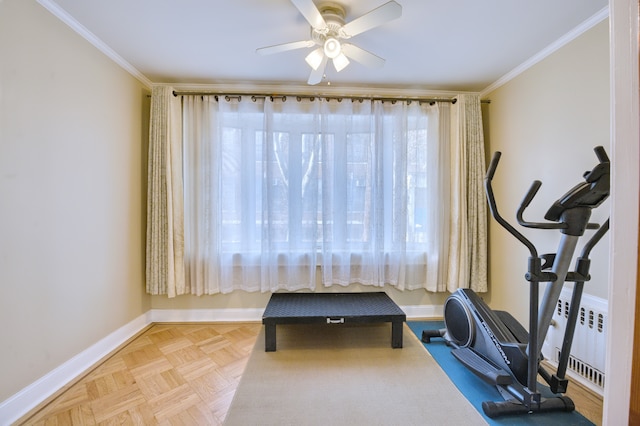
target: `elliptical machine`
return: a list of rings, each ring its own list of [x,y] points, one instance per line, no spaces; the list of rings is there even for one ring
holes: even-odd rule
[[[423,330],[422,341],[428,344],[434,336],[444,338],[454,357],[486,382],[497,387],[505,401],[485,401],[482,405],[484,413],[491,418],[503,415],[555,411],[572,411],[576,408],[571,398],[561,395],[566,392],[568,381],[565,376],[584,283],[589,280],[590,252],[609,229],[609,219],[601,225],[588,222],[592,211],[608,197],[610,188],[610,161],[603,147],[595,147],[595,152],[599,162],[592,170],[584,174],[584,181],[572,188],[551,206],[544,217],[548,222],[538,223],[524,221],[523,214],[541,186],[540,180],[534,182],[517,210],[517,221],[521,226],[537,229],[559,230],[562,234],[557,253],[539,255],[534,244],[507,222],[498,212],[491,183],[501,155],[500,151],[495,153],[489,166],[484,182],[490,210],[494,219],[529,250],[528,268],[524,278],[530,283],[529,332],[508,312],[493,310],[471,289],[459,289],[446,299],[444,306],[444,330]],[[555,374],[550,373],[540,365],[542,346],[565,281],[575,283],[557,370]],[[599,229],[584,246],[573,271],[569,269],[579,239],[583,236],[586,229]],[[546,381],[555,396],[544,399],[538,389],[538,373]],[[539,307],[539,282],[549,282]]]

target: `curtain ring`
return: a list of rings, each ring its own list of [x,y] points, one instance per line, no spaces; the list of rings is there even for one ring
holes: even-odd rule
[[[257,99],[255,95],[252,95],[251,98],[252,102],[256,102]]]
[[[287,98],[286,96],[283,96],[281,97],[283,102],[286,102]]]

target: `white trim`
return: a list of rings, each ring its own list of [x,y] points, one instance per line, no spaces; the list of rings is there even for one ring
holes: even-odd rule
[[[260,322],[265,308],[230,309],[153,309],[148,312],[152,323],[165,323],[194,322]]]
[[[633,348],[634,326],[640,328],[640,324],[634,324],[636,292],[638,244],[638,217],[640,164],[638,160],[640,156],[639,71],[638,61],[639,5],[637,0],[610,0],[611,15],[610,19],[611,131],[612,156],[611,191],[612,192],[609,283],[608,301],[609,305],[609,324],[607,340],[606,375],[603,414],[603,425],[628,425],[631,398],[637,399],[638,395],[631,395],[631,373],[633,358]]]
[[[89,370],[93,366],[132,337],[150,324],[164,322],[260,322],[265,308],[249,308],[245,309],[152,309],[115,331],[18,392],[0,403],[0,426],[9,425],[22,417],[67,384]],[[401,306],[408,319],[442,318],[443,307],[438,305]]]
[[[609,8],[606,6],[591,17],[569,32],[539,52],[535,55],[512,70],[481,91],[479,96],[483,97],[505,84],[536,64],[552,54],[591,28],[605,19],[609,16]]]
[[[132,65],[123,58],[110,47],[80,23],[52,0],[37,0],[37,2],[86,40],[142,83],[148,88],[151,88],[152,82]]]
[[[210,322],[261,322],[264,308],[240,308],[238,309],[153,309],[148,312],[150,323]],[[406,313],[408,320],[416,319],[443,318],[443,305],[411,305],[399,307]]]
[[[412,305],[408,306],[400,306],[407,316],[407,320],[435,319],[442,319],[444,315],[443,310],[444,305]]]
[[[4,401],[0,402],[0,425],[8,425],[22,417],[49,397],[58,390],[85,372],[123,343],[150,324],[148,313],[144,314],[120,328],[43,376]]]

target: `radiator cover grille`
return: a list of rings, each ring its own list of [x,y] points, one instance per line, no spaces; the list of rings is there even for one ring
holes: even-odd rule
[[[607,321],[607,300],[584,294],[582,299],[567,369],[567,375],[601,395],[604,394]],[[543,349],[543,356],[553,364],[557,365],[564,336],[572,293],[571,289],[563,289],[553,316],[553,323],[548,332]]]

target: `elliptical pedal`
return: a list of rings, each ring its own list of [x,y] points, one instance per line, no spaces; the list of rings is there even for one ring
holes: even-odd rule
[[[495,385],[510,385],[513,381],[512,376],[506,371],[496,366],[485,358],[481,356],[470,348],[469,347],[453,349],[451,352],[455,357],[457,359],[478,376],[490,384]]]
[[[481,404],[484,412],[488,417],[493,418],[506,415],[512,415],[533,413],[542,412],[571,412],[575,410],[575,405],[571,398],[564,396],[560,396],[543,400],[539,404],[535,404],[531,407],[527,407],[518,401],[512,400],[500,401],[496,402],[492,401],[486,401]]]

